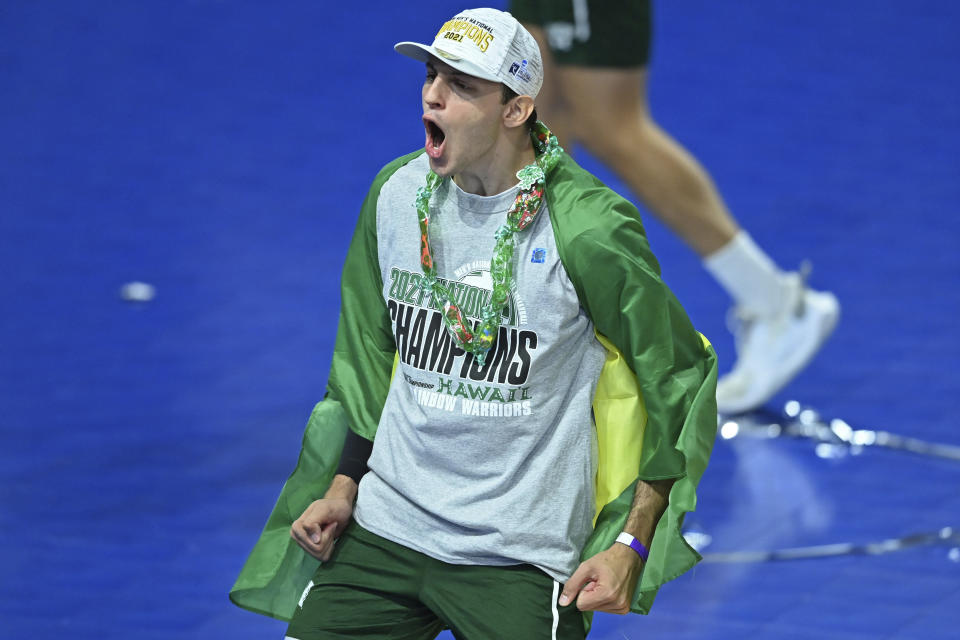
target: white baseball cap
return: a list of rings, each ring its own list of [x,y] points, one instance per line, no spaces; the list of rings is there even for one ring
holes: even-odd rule
[[[442,25],[431,46],[407,41],[398,43],[394,47],[397,52],[425,63],[434,56],[458,70],[473,76],[491,81],[503,83],[518,94],[536,97],[543,83],[543,69],[541,55],[535,39],[510,13],[490,8],[481,8],[462,11]]]

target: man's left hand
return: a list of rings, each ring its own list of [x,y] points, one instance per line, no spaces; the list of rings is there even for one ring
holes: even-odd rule
[[[576,599],[577,608],[582,611],[599,611],[618,614],[629,613],[633,596],[642,567],[642,561],[635,551],[623,544],[615,543],[612,547],[595,555],[582,563],[567,582],[559,599],[559,605],[565,606]]]

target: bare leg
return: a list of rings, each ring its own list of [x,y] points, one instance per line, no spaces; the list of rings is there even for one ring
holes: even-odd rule
[[[656,124],[650,115],[646,97],[647,70],[640,68],[623,70],[567,66],[557,70],[564,102],[567,106],[565,125],[572,126],[576,138],[621,177],[652,213],[667,225],[701,257],[706,257],[729,243],[739,230],[710,177],[696,159]]]
[[[645,69],[590,68],[565,66],[554,70],[554,77],[560,80],[560,98],[551,95],[551,105],[561,103],[565,128],[625,181],[634,194],[702,258],[705,266],[736,302],[739,309],[753,318],[738,331],[737,359],[730,373],[718,380],[717,399],[721,413],[735,413],[761,406],[803,369],[833,330],[840,313],[835,296],[807,289],[800,274],[784,274],[735,222],[706,171],[695,158],[658,126],[650,115],[646,94],[647,75]]]

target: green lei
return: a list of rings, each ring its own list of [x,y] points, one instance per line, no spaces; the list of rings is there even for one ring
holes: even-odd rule
[[[443,317],[445,325],[460,348],[476,357],[478,363],[482,366],[496,338],[511,285],[515,244],[514,235],[528,227],[536,217],[541,207],[544,192],[545,174],[551,170],[563,153],[557,139],[542,122],[537,121],[530,134],[537,156],[535,161],[519,170],[516,175],[520,183],[520,190],[507,215],[506,223],[498,228],[490,267],[493,289],[490,301],[480,312],[480,322],[473,332],[468,328],[461,311],[449,291],[437,278],[429,237],[429,200],[444,180],[431,170],[426,177],[426,186],[417,189],[416,204],[421,236],[421,264],[424,275],[421,286],[431,291],[434,300],[443,301]]]

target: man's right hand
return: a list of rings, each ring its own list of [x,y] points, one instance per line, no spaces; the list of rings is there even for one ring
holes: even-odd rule
[[[343,531],[349,522],[353,509],[353,503],[357,487],[356,483],[348,477],[337,475],[323,500],[315,500],[291,526],[291,536],[307,553],[321,561],[327,561],[332,553],[335,540]]]

